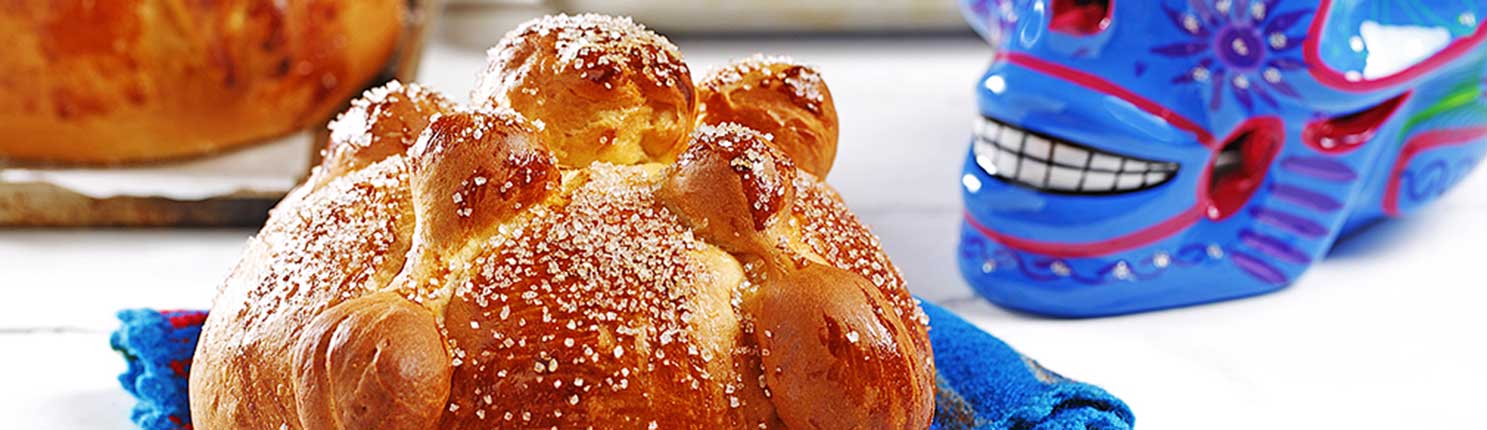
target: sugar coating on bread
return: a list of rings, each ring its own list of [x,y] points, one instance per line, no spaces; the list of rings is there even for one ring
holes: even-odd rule
[[[671,161],[682,148],[695,116],[696,101],[690,71],[672,42],[627,18],[587,14],[574,16],[558,15],[543,17],[516,28],[488,53],[487,67],[478,78],[470,99],[475,102],[513,108],[531,119],[562,164],[579,167],[597,161],[625,164]]]
[[[411,212],[407,170],[399,155],[350,173],[318,187],[303,186],[280,203],[261,232],[249,242],[243,257],[221,288],[208,324],[203,330],[192,369],[190,397],[196,428],[276,429],[292,420],[294,428],[319,428],[299,424],[300,411],[293,391],[287,390],[295,370],[291,352],[313,319],[328,309],[384,288],[401,268],[414,222]],[[200,415],[203,411],[222,411],[221,417]]]
[[[565,206],[537,212],[521,229],[476,251],[468,272],[452,274],[456,294],[445,312],[446,320],[470,320],[469,324],[449,327],[451,347],[457,360],[455,397],[450,400],[458,409],[449,413],[447,420],[478,422],[482,417],[520,417],[522,424],[537,427],[646,419],[617,425],[636,429],[653,421],[675,427],[691,423],[726,423],[726,391],[744,388],[729,365],[739,320],[729,305],[731,286],[716,272],[739,272],[724,255],[694,237],[657,203],[649,188],[660,171],[623,166],[596,165],[571,193]],[[530,395],[485,397],[484,393],[522,392]],[[648,410],[643,416],[625,413],[632,410]]]
[[[702,162],[707,155],[715,155],[721,158],[739,177],[743,195],[747,201],[755,229],[762,230],[781,209],[789,205],[789,200],[793,194],[793,182],[796,176],[796,167],[787,155],[778,153],[768,143],[771,137],[732,122],[717,125],[700,124],[694,133],[688,150],[678,164],[683,165]]]
[[[281,204],[221,289],[191,371],[196,428],[293,429],[351,428],[368,422],[385,429],[542,428],[773,428],[927,428],[933,409],[933,365],[922,314],[874,237],[818,177],[797,171],[793,156],[772,144],[770,135],[736,124],[689,124],[679,155],[663,161],[564,163],[527,106],[435,104],[438,109],[387,109],[350,128],[349,143],[384,125],[428,124],[402,151],[331,174],[325,168]],[[369,94],[360,110],[426,91],[400,86]]]
[[[506,108],[481,108],[476,110],[451,112],[434,118],[409,152],[409,164],[414,173],[411,184],[416,215],[430,222],[419,224],[418,237],[428,244],[439,238],[481,235],[532,205],[538,204],[555,188],[559,174],[555,158],[537,141],[536,130],[519,114]]]
[[[813,67],[799,63],[787,57],[759,55],[744,58],[710,72],[699,83],[699,122],[705,124],[736,123],[771,135],[771,143],[785,152],[806,172],[819,177],[826,177],[834,159],[838,134],[838,122],[832,98],[819,72]]]
[[[756,54],[737,60],[730,64],[710,70],[703,81],[699,86],[709,91],[723,91],[732,86],[741,85],[752,86],[757,85],[772,86],[777,83],[803,107],[813,112],[823,111],[828,95],[824,81],[814,67],[799,62],[788,56]],[[767,82],[758,82],[755,80],[778,80]]]
[[[323,158],[321,167],[330,176],[336,176],[348,171],[355,170],[393,155],[405,153],[415,142],[434,116],[452,111],[456,107],[448,99],[415,83],[405,84],[395,80],[370,89],[352,102],[351,106],[329,123],[330,139],[326,149],[322,152]]]
[[[621,67],[638,65],[640,77],[655,80],[655,84],[666,86],[675,85],[687,70],[680,52],[667,38],[651,31],[627,17],[616,17],[593,14],[577,15],[554,15],[535,20],[510,32],[504,39],[517,46],[533,32],[541,36],[554,36],[558,65],[581,71],[580,78],[601,81],[620,71]],[[510,54],[514,50],[498,48],[492,51],[501,55]]]

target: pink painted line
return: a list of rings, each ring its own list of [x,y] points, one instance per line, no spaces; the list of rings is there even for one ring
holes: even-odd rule
[[[1200,203],[1163,222],[1126,235],[1102,241],[1079,243],[1040,241],[1015,237],[997,232],[979,223],[969,212],[965,213],[964,218],[968,224],[992,240],[1015,249],[1061,258],[1084,258],[1106,255],[1119,251],[1149,244],[1170,236],[1190,226],[1203,217],[1207,204]]]
[[[998,54],[998,58],[1019,66],[1053,76],[1105,94],[1117,97],[1147,112],[1164,119],[1178,128],[1194,134],[1202,145],[1212,147],[1216,145],[1212,134],[1191,120],[1151,100],[1132,92],[1125,88],[1097,76],[1063,66],[1021,53],[1005,53]]]

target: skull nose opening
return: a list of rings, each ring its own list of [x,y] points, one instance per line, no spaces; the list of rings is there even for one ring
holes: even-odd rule
[[[1111,0],[1051,0],[1052,15],[1049,24],[1049,28],[1054,31],[1078,35],[1091,35],[1099,33],[1109,26],[1111,19]]]
[[[1279,120],[1271,118],[1253,120],[1245,124],[1226,141],[1214,155],[1207,170],[1209,175],[1207,183],[1209,204],[1207,215],[1212,220],[1222,220],[1234,214],[1246,204],[1263,182],[1270,166],[1281,146],[1283,139],[1283,131]]]

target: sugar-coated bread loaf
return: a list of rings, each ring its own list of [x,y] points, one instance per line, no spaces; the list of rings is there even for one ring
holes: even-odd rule
[[[686,125],[679,145],[663,151],[595,150],[587,137],[553,131],[570,119],[535,104],[480,103],[469,107],[451,104],[425,88],[394,83],[371,91],[336,123],[330,155],[307,183],[281,203],[221,288],[194,357],[190,384],[194,427],[201,430],[346,429],[927,429],[933,412],[934,370],[924,315],[874,237],[819,177],[801,171],[791,153],[773,145],[768,134],[734,123]],[[630,112],[668,94],[616,90],[616,100],[605,100],[574,114],[587,118]],[[548,28],[550,32],[607,32],[614,18],[550,17],[522,28]],[[631,122],[636,136],[672,133],[669,121]]]
[[[28,162],[102,164],[168,159],[202,154],[283,135],[321,122],[364,87],[387,64],[403,28],[407,0],[17,0],[0,7],[0,31],[8,41],[0,57],[0,133],[0,160]]]

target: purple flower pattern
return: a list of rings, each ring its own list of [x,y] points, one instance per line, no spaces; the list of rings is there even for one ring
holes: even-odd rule
[[[1150,52],[1169,58],[1183,58],[1196,60],[1195,66],[1171,79],[1176,84],[1194,83],[1209,85],[1210,97],[1209,110],[1217,110],[1221,107],[1225,88],[1247,112],[1253,113],[1256,99],[1273,108],[1277,107],[1276,94],[1294,98],[1300,94],[1284,80],[1286,73],[1306,68],[1299,49],[1305,38],[1305,28],[1296,28],[1313,10],[1300,10],[1277,13],[1272,9],[1279,0],[1188,0],[1189,10],[1181,11],[1164,4],[1162,9],[1171,22],[1192,38],[1186,40],[1154,47]]]

